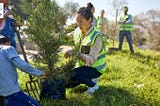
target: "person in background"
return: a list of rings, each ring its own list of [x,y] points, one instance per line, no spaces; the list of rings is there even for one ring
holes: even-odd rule
[[[1,100],[0,101],[3,102],[4,106],[39,106],[39,103],[31,97],[20,90],[20,87],[18,81],[18,74],[16,68],[18,68],[22,71],[29,74],[36,76],[46,76],[45,73],[33,67],[26,62],[21,59],[20,58],[17,52],[14,47],[10,46],[10,39],[7,37],[3,35],[0,35],[0,71],[0,96]]]
[[[6,17],[13,18],[13,14],[11,12],[8,8],[10,3],[10,0],[0,0],[0,3],[3,3],[4,5],[4,15],[5,19]]]
[[[103,15],[105,15],[105,11],[103,10],[101,10],[101,12],[100,16],[97,17],[97,28],[102,34],[106,35],[107,34],[107,30],[109,26],[109,22],[108,19]]]
[[[87,4],[87,9],[88,7],[91,11],[93,15],[93,18],[92,25],[95,26],[97,25],[96,19],[94,15],[95,11],[95,8],[91,2],[90,2],[88,3]]]
[[[91,94],[95,92],[95,91],[99,89],[99,87],[92,79],[99,77],[105,72],[107,67],[106,64],[106,46],[104,46],[102,34],[96,30],[96,28],[92,26],[93,16],[89,8],[85,7],[81,7],[78,11],[76,15],[76,22],[79,28],[75,29],[74,37],[75,49],[67,51],[64,56],[67,58],[74,55],[76,53],[79,58],[79,59],[76,65],[76,69],[75,67],[71,72],[73,76],[72,75],[71,80],[76,82],[79,84],[86,84],[88,87],[87,94]]]
[[[125,36],[127,40],[129,45],[131,54],[134,53],[133,45],[132,40],[132,34],[131,34],[133,27],[133,22],[132,15],[128,14],[128,8],[126,5],[123,9],[124,14],[123,15],[122,17],[121,15],[119,22],[118,21],[119,25],[119,44],[118,49],[121,50],[122,48],[123,40]]]
[[[4,17],[0,19],[0,34],[5,35],[10,38],[11,42],[11,46],[15,47],[16,49],[16,42],[15,38],[16,34],[14,30],[13,31],[13,27],[17,26],[21,26],[13,19],[13,17],[12,13],[8,10],[9,2],[11,1],[7,0],[0,0],[0,3],[4,3]]]

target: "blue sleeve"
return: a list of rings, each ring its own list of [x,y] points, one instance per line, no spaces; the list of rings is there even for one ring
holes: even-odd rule
[[[4,48],[5,52],[5,56],[6,54],[9,59],[10,60],[15,57],[18,57],[19,56],[17,52],[14,47],[10,46],[5,46]]]
[[[3,48],[5,55],[5,56],[9,58],[9,60],[11,60],[14,65],[22,71],[35,76],[39,76],[43,73],[41,71],[33,67],[29,64],[21,59],[18,54],[14,47],[10,46],[4,46]]]
[[[132,22],[132,17],[133,16],[129,15],[128,16],[129,19],[124,23],[128,24],[126,23],[131,24]]]
[[[43,73],[41,71],[31,66],[31,65],[24,61],[19,57],[16,57],[12,58],[12,61],[14,65],[22,71],[29,74],[36,76],[39,76]]]

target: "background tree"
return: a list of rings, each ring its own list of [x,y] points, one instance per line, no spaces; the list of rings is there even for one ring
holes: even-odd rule
[[[123,6],[127,4],[127,0],[112,0],[113,14],[114,17],[115,15],[115,21],[113,26],[112,24],[112,26],[114,30],[113,30],[109,32],[113,32],[109,34],[111,34],[110,38],[113,40],[113,48],[114,46],[114,41],[117,34],[117,20],[118,16],[121,12]]]
[[[9,0],[11,1],[10,8],[14,14],[14,16],[17,20],[18,18],[18,21],[24,22],[22,21],[29,15],[27,14],[21,9],[20,5],[22,4],[22,0]],[[29,0],[29,1],[30,1],[31,0]]]
[[[145,13],[141,13],[135,16],[134,19],[134,23],[133,38],[134,44],[138,45],[136,46],[146,45],[148,48],[159,51],[160,49],[160,11],[158,10],[150,10]]]
[[[69,1],[67,1],[64,5],[63,9],[64,13],[68,15],[68,18],[73,18],[75,14],[74,13],[78,10],[76,9],[80,6],[78,5],[80,4]]]

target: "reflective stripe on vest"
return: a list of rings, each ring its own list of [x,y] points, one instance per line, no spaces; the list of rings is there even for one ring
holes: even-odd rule
[[[102,50],[100,52],[96,61],[92,66],[93,67],[97,69],[100,73],[104,73],[102,72],[106,71],[107,66],[106,63],[106,46],[102,46]],[[93,45],[95,41],[97,36],[101,36],[99,32],[95,30],[95,28],[93,28],[93,30],[86,36],[85,37],[82,41],[80,47],[81,49],[82,44],[84,46],[88,46],[92,47],[92,45]],[[81,33],[80,31],[77,35],[76,39],[75,40],[75,45],[77,45],[76,47],[78,47],[78,42],[79,43],[80,43]],[[79,64],[80,66],[84,66],[86,64],[80,60],[79,59]],[[80,52],[80,49],[79,50]]]
[[[128,31],[132,31],[133,27],[133,24],[131,23],[123,23],[125,24],[121,24],[119,25],[119,29],[120,31],[124,30]],[[126,15],[128,16],[124,16],[119,19],[123,21],[124,21],[128,18],[133,16],[130,15]]]
[[[97,27],[96,27],[100,32],[100,29],[102,25],[102,21],[101,17],[98,16],[97,21]],[[104,17],[106,22],[107,25],[108,23],[108,21],[106,17]]]

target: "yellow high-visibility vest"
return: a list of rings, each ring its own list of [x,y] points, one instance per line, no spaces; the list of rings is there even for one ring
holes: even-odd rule
[[[99,36],[103,36],[100,32],[95,29],[97,28],[93,28],[88,34],[89,35],[86,35],[84,39],[81,41],[82,33],[81,31],[78,32],[74,40],[76,41],[74,41],[76,48],[78,48],[80,53],[82,46],[89,46],[91,48],[95,41],[98,35]],[[102,46],[102,48],[95,63],[91,66],[95,68],[101,73],[104,73],[105,72],[107,68],[106,61],[106,46],[104,46],[106,45]],[[85,66],[85,63],[80,60],[79,60],[78,64],[80,65],[78,66]],[[102,44],[104,44],[103,42]]]
[[[132,31],[133,29],[133,23],[123,23],[125,24],[120,24],[119,26],[119,30],[121,31],[125,30],[123,31]],[[127,14],[129,15],[123,16],[121,16],[120,19],[122,21],[124,21],[130,18],[131,17],[133,16],[131,15]]]
[[[102,21],[101,17],[98,16],[96,22],[97,20],[97,26],[96,27],[99,32],[100,30],[102,25]],[[107,18],[105,17],[104,16],[107,26],[109,23],[109,22]]]

